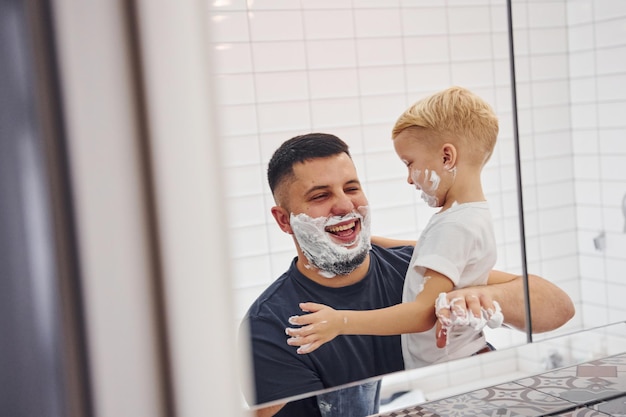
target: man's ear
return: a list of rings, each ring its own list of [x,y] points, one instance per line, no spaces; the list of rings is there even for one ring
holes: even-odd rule
[[[449,170],[455,167],[456,163],[457,155],[457,151],[454,145],[449,143],[445,143],[442,147],[442,158],[443,164],[445,169]]]
[[[289,234],[293,234],[293,232],[290,223],[290,215],[289,211],[282,207],[278,206],[272,206],[271,211],[272,215],[282,231]]]

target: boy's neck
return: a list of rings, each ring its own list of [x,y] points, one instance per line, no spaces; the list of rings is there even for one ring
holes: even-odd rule
[[[446,196],[446,200],[441,209],[441,211],[445,211],[455,204],[460,204],[476,202],[486,201],[482,186],[480,175],[480,171],[474,173],[466,172],[457,176],[455,182],[449,190]]]

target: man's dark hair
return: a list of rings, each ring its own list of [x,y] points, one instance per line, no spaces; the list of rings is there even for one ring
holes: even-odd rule
[[[350,156],[348,145],[343,141],[334,135],[322,133],[311,133],[294,137],[284,142],[274,153],[269,162],[267,173],[269,185],[273,195],[278,184],[288,177],[293,175],[293,168],[294,164],[318,158],[322,158],[344,153]]]

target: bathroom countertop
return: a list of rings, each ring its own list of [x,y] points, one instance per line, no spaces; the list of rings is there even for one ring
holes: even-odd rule
[[[550,371],[536,375],[442,399],[376,415],[380,417],[415,417],[419,416],[438,417],[462,417],[467,416],[490,417],[511,416],[528,417],[551,416],[584,417],[626,416],[626,352],[616,355]]]

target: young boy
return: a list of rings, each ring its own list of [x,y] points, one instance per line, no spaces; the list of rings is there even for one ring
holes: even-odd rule
[[[500,311],[482,311],[477,315],[455,315],[455,303],[462,300],[448,300],[445,293],[457,288],[486,284],[489,272],[496,262],[496,248],[490,212],[481,186],[481,171],[493,152],[498,132],[498,120],[490,106],[480,98],[464,88],[452,87],[417,102],[402,114],[391,132],[396,153],[408,169],[408,182],[415,186],[429,206],[441,208],[439,212],[433,216],[422,233],[413,253],[404,284],[403,303],[382,309],[365,311],[335,310],[322,304],[304,303],[300,307],[311,314],[291,317],[290,323],[304,327],[286,329],[289,345],[300,346],[297,353],[309,353],[340,334],[401,335],[404,360],[407,369],[447,360],[468,356],[489,349],[481,330],[488,321],[493,328],[502,323]],[[438,316],[445,333],[444,337],[435,334]],[[459,311],[466,311],[465,305]]]

